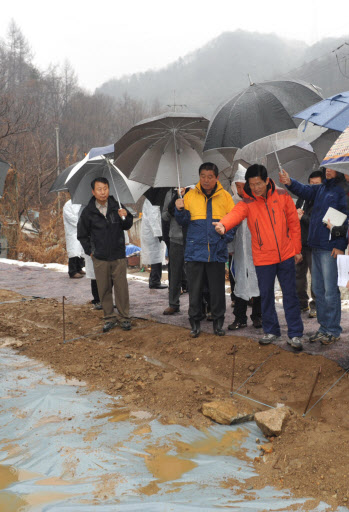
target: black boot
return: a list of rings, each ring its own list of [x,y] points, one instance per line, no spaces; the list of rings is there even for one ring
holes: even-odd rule
[[[191,328],[190,335],[193,339],[194,338],[198,337],[201,331],[200,328],[200,321],[192,319],[189,319],[192,329]]]
[[[221,318],[213,320],[213,331],[215,335],[219,336],[223,336],[225,335],[225,331],[223,328],[224,321],[224,317],[222,318]]]

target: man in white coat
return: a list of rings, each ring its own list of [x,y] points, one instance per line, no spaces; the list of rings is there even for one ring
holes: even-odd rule
[[[149,280],[149,288],[154,289],[163,289],[168,287],[165,285],[161,284],[162,268],[162,263],[164,256],[164,251],[162,241],[161,213],[159,206],[153,206],[148,199],[145,199],[142,212],[141,241],[141,256],[143,264],[148,264],[151,266],[151,270]]]
[[[82,278],[85,274],[83,268],[85,264],[83,256],[84,252],[82,247],[77,238],[77,225],[79,217],[79,213],[81,206],[80,204],[72,204],[72,200],[68,200],[63,207],[63,216],[66,244],[66,248],[69,260],[68,263],[68,271],[69,277],[75,279]]]
[[[252,299],[252,310],[251,319],[255,328],[262,328],[261,315],[261,301],[256,272],[252,257],[251,236],[247,223],[247,218],[237,227],[234,239],[228,247],[229,252],[233,251],[233,262],[235,273],[235,285],[234,289],[235,299],[235,303],[233,312],[235,319],[233,323],[228,326],[228,330],[235,330],[243,328],[247,326],[247,307],[250,299]],[[232,184],[233,200],[236,205],[243,198],[243,188],[246,182],[245,178],[246,170],[240,163]]]

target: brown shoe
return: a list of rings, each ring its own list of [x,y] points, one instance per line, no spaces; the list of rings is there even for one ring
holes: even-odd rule
[[[72,276],[70,277],[73,279],[77,279],[85,277],[81,274],[79,273],[77,273]]]
[[[179,307],[175,307],[169,306],[163,311],[163,315],[172,315],[180,311],[180,309]]]

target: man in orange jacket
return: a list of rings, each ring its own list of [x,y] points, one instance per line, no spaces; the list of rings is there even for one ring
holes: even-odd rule
[[[296,291],[295,265],[302,260],[301,249],[301,229],[296,209],[293,200],[285,190],[276,188],[275,184],[268,176],[266,168],[262,165],[254,164],[248,168],[245,176],[244,199],[230,212],[218,222],[213,223],[217,232],[223,234],[238,225],[246,217],[251,234],[253,259],[256,270],[261,297],[262,313],[262,324],[265,335],[259,340],[260,344],[265,345],[277,340],[280,336],[280,328],[275,307],[275,297],[274,292],[275,278],[278,277],[283,295],[283,304],[288,330],[288,343],[296,350],[302,350],[303,326],[298,298]]]

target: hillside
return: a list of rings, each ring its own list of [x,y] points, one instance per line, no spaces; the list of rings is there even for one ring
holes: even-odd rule
[[[221,102],[249,85],[249,74],[254,82],[285,77],[301,78],[323,87],[325,95],[348,89],[349,80],[342,75],[337,66],[336,55],[331,51],[344,43],[343,39],[325,39],[313,46],[307,46],[304,42],[285,40],[273,34],[259,34],[240,30],[224,33],[201,48],[191,53],[160,70],[134,74],[117,79],[112,79],[105,83],[96,91],[119,99],[126,93],[133,97],[148,102],[158,101],[162,107],[173,102],[173,91],[176,90],[176,103],[187,105],[186,110],[197,112],[209,117]],[[343,69],[349,54],[349,46],[341,48]]]

